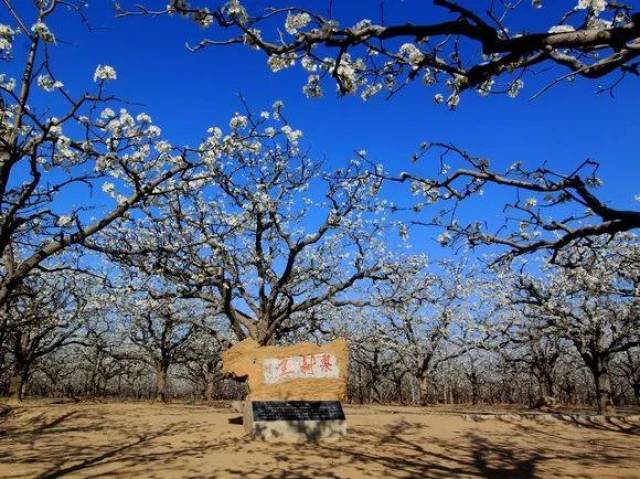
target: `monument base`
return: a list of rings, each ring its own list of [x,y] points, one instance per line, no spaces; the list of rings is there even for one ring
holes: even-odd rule
[[[346,435],[346,420],[339,401],[254,401],[246,400],[243,418],[245,430],[253,439],[268,441],[297,442],[314,442],[328,440],[336,440]]]

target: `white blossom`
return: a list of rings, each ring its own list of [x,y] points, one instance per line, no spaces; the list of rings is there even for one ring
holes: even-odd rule
[[[14,36],[15,38],[16,32],[8,25],[0,24],[0,51],[7,53],[7,54],[11,52],[13,44]]]
[[[109,119],[115,116],[115,113],[111,108],[107,107],[100,113],[100,117],[104,119]]]
[[[309,98],[318,98],[322,96],[322,89],[320,85],[320,79],[319,75],[313,74],[308,76],[307,84],[303,86],[303,93]]]
[[[275,72],[288,68],[295,65],[296,58],[296,54],[293,52],[289,53],[285,53],[281,54],[270,55],[267,62],[271,70]]]
[[[492,87],[494,83],[494,79],[492,78],[488,78],[490,79],[485,80],[479,87],[477,91],[482,96],[488,96],[491,91]]]
[[[38,22],[32,25],[31,30],[37,37],[41,38],[44,42],[49,43],[55,43],[55,35],[51,32],[46,24],[42,22]]]
[[[285,29],[289,34],[294,35],[301,29],[305,27],[310,23],[311,19],[310,15],[307,13],[291,14],[291,12],[288,12],[285,22]]]
[[[37,83],[39,87],[43,89],[44,91],[51,92],[59,88],[63,87],[63,83],[59,81],[54,81],[50,76],[45,74],[46,75],[39,75],[37,79]]]
[[[113,183],[109,182],[105,182],[101,187],[102,191],[108,194],[109,194],[113,193],[115,189],[115,185]]]
[[[236,113],[231,119],[229,123],[230,127],[235,130],[245,128],[247,127],[248,121],[247,117]]]
[[[451,110],[455,110],[459,103],[460,99],[460,98],[459,94],[455,93],[453,93],[448,97],[447,101],[447,105]]]
[[[372,20],[368,19],[362,19],[353,26],[353,30],[359,31],[369,27],[373,24]]]
[[[432,70],[428,68],[426,68],[422,79],[423,83],[427,86],[431,86],[435,84],[436,83],[436,79],[434,74]]]
[[[376,83],[371,85],[370,85],[363,90],[361,94],[361,98],[366,101],[367,100],[379,92],[383,89],[383,87],[381,83]]]
[[[607,6],[607,0],[578,0],[578,5],[574,8],[579,9],[590,9],[597,13],[603,12]]]
[[[300,130],[296,130],[292,129],[289,125],[284,125],[281,129],[281,130],[287,137],[287,139],[291,142],[295,142],[299,140],[303,135],[302,131]]]
[[[511,83],[511,84],[508,90],[507,95],[512,98],[518,97],[517,96],[524,85],[524,82],[520,79],[518,79]]]
[[[412,43],[406,43],[400,46],[399,55],[410,63],[413,64],[417,64],[421,62],[424,58],[424,54]]]
[[[68,215],[61,215],[56,222],[57,226],[64,228],[70,226],[73,221],[73,217]]]
[[[158,126],[154,125],[150,125],[144,132],[146,136],[153,137],[157,137],[161,135],[161,130]]]
[[[192,17],[194,21],[204,28],[208,28],[212,24],[214,20],[213,16],[208,8],[200,9],[193,13]]]
[[[555,25],[550,28],[549,28],[548,32],[551,33],[566,33],[575,31],[575,30],[574,26],[562,24],[564,25]]]
[[[245,22],[247,18],[247,12],[245,8],[241,4],[238,0],[229,0],[225,6],[224,5],[223,11],[229,16],[241,23]]]
[[[439,243],[444,246],[448,245],[451,240],[451,237],[448,231],[444,231],[444,232],[440,234],[437,238],[438,243]]]
[[[115,69],[111,66],[107,65],[98,65],[95,71],[93,76],[94,82],[116,80],[117,76]]]
[[[152,121],[151,117],[147,114],[145,113],[141,113],[136,116],[136,120],[139,122],[144,123],[151,123]]]
[[[170,152],[172,148],[172,145],[168,142],[164,140],[161,140],[157,142],[156,141],[155,148],[161,154]]]
[[[12,91],[14,90],[16,85],[16,81],[13,77],[8,78],[5,82],[6,75],[2,74],[1,76],[0,74],[0,88],[1,88],[7,91]]]
[[[318,70],[318,66],[315,62],[310,56],[306,55],[301,59],[301,66],[307,71],[311,73],[313,73],[317,71]]]

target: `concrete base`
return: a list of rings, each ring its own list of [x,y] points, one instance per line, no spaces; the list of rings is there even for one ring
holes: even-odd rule
[[[347,431],[346,424],[346,420],[287,420],[265,421],[255,421],[253,417],[253,409],[250,401],[245,401],[243,418],[243,422],[246,433],[254,439],[275,442],[313,442],[329,440],[336,440],[345,436]]]

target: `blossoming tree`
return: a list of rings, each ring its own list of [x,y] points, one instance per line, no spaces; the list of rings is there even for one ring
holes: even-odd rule
[[[387,267],[392,261],[383,244],[384,204],[376,199],[380,180],[368,173],[356,159],[346,167],[330,172],[322,172],[319,165],[310,159],[299,144],[302,133],[285,120],[282,102],[276,102],[271,110],[259,114],[238,114],[233,117],[226,132],[214,127],[196,150],[205,167],[177,194],[164,197],[140,217],[132,217],[116,232],[106,234],[90,245],[95,250],[108,253],[113,259],[173,282],[179,297],[200,299],[208,303],[212,314],[223,313],[239,340],[250,336],[262,344],[271,344],[286,334],[308,325],[314,310],[327,302],[337,307],[357,301],[348,294],[357,285],[385,278]]]
[[[207,6],[206,1],[171,0],[163,10],[137,5],[116,7],[120,15],[144,14],[185,16],[206,28],[212,27],[215,31],[191,48],[195,50],[217,45],[243,44],[265,53],[271,70],[277,71],[300,64],[307,74],[307,82],[303,89],[305,94],[312,97],[321,95],[323,79],[333,78],[341,95],[360,94],[365,100],[381,92],[391,95],[416,79],[428,87],[445,86],[433,98],[438,103],[446,102],[450,109],[458,105],[461,93],[475,89],[482,95],[501,92],[515,97],[524,85],[524,76],[538,68],[559,67],[565,73],[554,81],[580,76],[588,79],[601,78],[613,72],[623,76],[639,74],[636,58],[640,55],[640,15],[632,6],[606,0],[581,0],[565,2],[559,7],[550,3],[544,5],[558,19],[542,31],[519,25],[513,10],[527,8],[526,3],[484,2],[468,7],[452,0],[434,0],[428,21],[418,14],[413,18],[403,18],[391,24],[386,24],[384,8],[375,13],[379,20],[363,19],[353,24],[343,25],[333,14],[333,5],[330,1],[327,14],[299,7],[269,8],[264,12],[247,10],[240,0],[231,0]],[[543,0],[529,2],[534,9],[543,7]]]
[[[427,206],[437,204],[443,206],[437,214],[426,220],[418,219],[415,224],[443,227],[445,231],[437,238],[442,245],[454,244],[463,239],[471,246],[492,245],[505,248],[505,252],[499,256],[498,260],[510,260],[518,256],[537,251],[551,251],[553,259],[563,248],[590,244],[594,237],[614,236],[640,227],[640,211],[613,207],[595,193],[595,189],[602,185],[602,181],[597,175],[599,164],[592,160],[586,160],[572,171],[562,172],[546,166],[528,167],[517,161],[504,170],[493,169],[488,159],[470,153],[452,144],[436,143],[424,143],[414,157],[414,162],[426,155],[435,160],[428,164],[435,165],[432,174],[422,175],[402,172],[398,175],[389,174],[380,166],[376,174],[389,181],[409,184],[413,195],[418,197],[413,209],[419,212]],[[457,213],[465,200],[478,198],[489,185],[498,185],[514,190],[514,200],[505,204],[503,222],[496,226],[489,225],[484,217],[466,224],[460,222]],[[567,206],[571,208],[571,214],[565,214]]]
[[[384,330],[387,338],[389,348],[393,350],[399,359],[403,369],[415,380],[420,404],[426,404],[436,396],[436,372],[441,364],[462,355],[469,350],[474,348],[478,338],[468,337],[469,332],[475,329],[472,294],[475,289],[473,273],[464,261],[456,262],[442,260],[439,264],[434,264],[429,271],[424,265],[411,271],[406,268],[391,277],[388,283],[391,290],[386,292],[384,296],[388,298],[382,310],[373,313],[384,318],[380,323],[385,324]]]
[[[108,65],[98,65],[93,76],[94,84],[85,93],[75,94],[64,86],[64,77],[50,60],[49,50],[56,47],[56,36],[46,23],[55,16],[82,9],[80,2],[38,1],[33,7],[21,2],[4,2],[10,24],[0,24],[0,52],[8,73],[0,76],[0,308],[6,307],[11,295],[34,270],[45,270],[51,267],[51,260],[126,216],[134,208],[167,190],[175,188],[179,177],[192,167],[184,150],[165,151],[159,138],[161,131],[144,112],[136,116],[119,107],[115,97],[107,93],[108,83],[118,78],[115,69]],[[101,189],[115,200],[106,208],[93,208],[74,200],[79,194]],[[27,43],[25,53],[18,49],[12,47],[19,42]],[[41,101],[35,93],[41,89],[48,97]],[[8,76],[13,72],[20,74],[17,80]]]
[[[206,6],[206,2],[173,0],[163,9],[125,3],[116,7],[119,15],[171,15],[189,18],[213,32],[190,49],[195,51],[211,46],[245,45],[266,54],[269,66],[274,72],[300,65],[308,78],[302,90],[308,98],[321,96],[326,81],[335,81],[340,95],[359,95],[365,100],[384,91],[389,97],[416,80],[435,91],[434,102],[456,109],[464,92],[476,90],[479,95],[503,94],[516,98],[530,73],[550,80],[535,96],[565,80],[611,78],[610,84],[600,90],[612,89],[627,77],[639,75],[640,37],[640,13],[630,5],[604,0],[574,0],[566,2],[488,2],[484,5],[465,6],[452,0],[434,0],[430,13],[434,21],[426,21],[418,14],[387,25],[382,8],[379,20],[363,19],[352,25],[343,25],[334,17],[332,1],[327,15],[300,7],[270,8],[264,12],[250,11],[238,0]],[[458,169],[443,162],[442,175],[385,175],[396,180],[411,182],[414,192],[425,196],[416,206],[452,199],[456,204],[439,217],[427,222],[446,228],[440,241],[446,245],[453,239],[466,239],[471,245],[500,244],[508,251],[501,259],[541,250],[556,252],[567,246],[586,243],[595,236],[612,235],[640,227],[640,212],[611,207],[592,190],[602,182],[594,175],[598,164],[589,160],[571,172],[563,172],[548,166],[526,168],[517,163],[507,171],[492,169],[487,160],[474,157],[453,145],[435,145],[440,154],[459,157]],[[482,193],[488,183],[531,193],[532,199],[506,204],[505,208],[521,217],[498,228],[487,228],[483,220],[461,226],[454,214],[459,201]],[[514,10],[547,9],[556,20],[543,30],[518,23]],[[543,215],[561,203],[571,203],[576,212],[568,217]],[[414,159],[419,159],[428,148],[426,142]],[[544,199],[536,209],[538,192]]]
[[[27,384],[37,365],[46,357],[81,340],[80,332],[89,316],[94,315],[99,303],[95,291],[97,284],[91,276],[63,270],[53,273],[33,274],[20,284],[16,295],[11,296],[1,322],[5,344],[13,359],[12,372],[9,387],[9,394],[21,400]]]
[[[553,339],[558,338],[569,343],[582,359],[592,376],[597,406],[602,413],[612,407],[611,382],[611,363],[615,356],[640,346],[640,271],[638,264],[640,250],[636,237],[626,234],[609,242],[601,241],[589,246],[567,248],[558,256],[562,266],[549,266],[546,277],[539,277],[529,274],[516,274],[503,277],[503,285],[494,284],[496,296],[504,299],[502,325],[508,325],[508,336],[521,340],[534,340],[542,336]]]

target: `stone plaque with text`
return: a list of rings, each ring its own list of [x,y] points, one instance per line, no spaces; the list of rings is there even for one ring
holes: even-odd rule
[[[340,401],[253,401],[252,403],[254,420],[259,421],[305,421],[344,420],[345,418]]]

